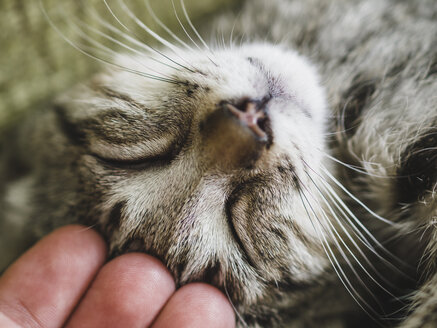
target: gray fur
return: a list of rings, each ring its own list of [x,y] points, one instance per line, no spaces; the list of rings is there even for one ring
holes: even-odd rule
[[[342,181],[351,191],[379,214],[399,224],[394,230],[383,227],[373,219],[362,215],[361,219],[380,240],[386,240],[391,249],[415,269],[417,273],[417,285],[424,285],[416,292],[412,291],[414,284],[405,289],[403,293],[411,293],[414,299],[412,314],[400,325],[405,328],[420,327],[433,327],[437,325],[436,313],[435,274],[436,253],[435,222],[437,215],[436,189],[437,155],[437,104],[435,96],[437,88],[436,70],[437,38],[437,4],[432,1],[284,1],[278,0],[273,2],[253,1],[246,6],[234,30],[234,35],[255,35],[254,39],[267,36],[268,41],[292,44],[317,64],[328,93],[329,102],[337,122],[337,140],[333,143],[337,158],[360,169],[362,173],[346,169],[341,173]],[[221,26],[225,28],[230,24],[222,21]]]
[[[437,154],[436,121],[437,6],[433,1],[323,0],[248,0],[239,15],[223,14],[207,30],[221,30],[247,45],[211,52],[185,51],[178,54],[193,66],[178,70],[162,67],[139,56],[121,56],[116,62],[131,71],[109,70],[58,99],[52,107],[33,114],[3,139],[1,175],[6,183],[0,185],[1,231],[16,231],[26,241],[31,234],[36,238],[61,225],[76,221],[97,228],[109,242],[112,256],[129,251],[146,251],[160,258],[170,269],[179,285],[194,281],[208,281],[224,291],[236,307],[239,326],[264,327],[370,327],[375,324],[360,306],[380,325],[407,328],[435,326],[437,309],[436,280]],[[245,98],[261,101],[266,95],[271,139],[266,145],[253,141],[250,132],[219,112],[223,102],[237,103]],[[24,249],[10,244],[2,235],[0,246],[5,252],[0,268]],[[137,63],[159,70],[169,81],[157,81],[131,73],[145,69]],[[289,48],[309,58],[311,64]],[[210,118],[217,114],[224,123]],[[347,164],[341,166],[331,156]]]

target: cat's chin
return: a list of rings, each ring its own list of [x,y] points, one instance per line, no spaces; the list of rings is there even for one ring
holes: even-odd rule
[[[169,268],[179,286],[192,282],[203,282],[212,284],[224,292],[243,315],[247,313],[253,308],[274,304],[283,291],[310,284],[321,274],[328,265],[319,241],[306,222],[309,218],[298,197],[298,185],[292,182],[293,178],[278,170],[274,172],[252,170],[252,175],[240,176],[229,189],[223,203],[223,208],[206,213],[199,213],[202,218],[195,227],[196,219],[190,216],[174,218],[174,222],[192,222],[193,226],[184,225],[179,234],[189,236],[183,239],[161,240],[155,242],[156,236],[153,231],[112,231],[109,237],[111,248],[111,257],[128,252],[144,252],[157,257]],[[218,227],[223,226],[223,230],[204,231],[205,236],[198,236],[203,230],[196,230],[204,220],[212,218],[220,223]],[[157,222],[164,222],[169,219],[163,216],[161,219],[153,218]],[[223,216],[213,217],[215,211],[223,213]],[[283,185],[277,184],[282,179]],[[213,201],[202,200],[208,203]]]

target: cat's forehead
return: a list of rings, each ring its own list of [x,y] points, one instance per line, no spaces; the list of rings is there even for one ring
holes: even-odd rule
[[[294,97],[309,98],[304,101],[312,102],[317,100],[311,92],[318,88],[317,74],[308,62],[294,52],[277,46],[262,44],[251,44],[235,48],[213,51],[203,50],[175,53],[158,54],[151,58],[126,56],[122,55],[117,58],[117,63],[122,67],[128,68],[128,71],[121,71],[111,76],[112,82],[123,87],[131,93],[136,93],[145,97],[165,97],[170,92],[185,91],[185,96],[182,92],[179,96],[189,98],[195,93],[201,94],[207,92],[210,99],[214,101],[243,98],[262,99],[269,95],[273,96],[285,93]],[[150,75],[134,74],[131,72],[146,72]],[[320,107],[320,103],[314,103],[314,107]]]
[[[167,53],[163,56],[157,55],[153,58],[139,57],[133,57],[129,55],[121,55],[116,59],[119,66],[128,68],[129,71],[120,71],[110,77],[116,80],[121,80],[133,90],[138,89],[148,94],[153,95],[187,88],[192,91],[205,90],[213,94],[225,94],[237,97],[245,95],[254,97],[261,92],[267,91],[263,75],[251,63],[245,54],[240,51],[222,51],[214,53],[204,50],[176,53]],[[146,71],[156,77],[145,78],[139,74],[131,74],[133,70],[141,72]]]

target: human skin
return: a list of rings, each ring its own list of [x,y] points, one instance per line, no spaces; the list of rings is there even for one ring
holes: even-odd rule
[[[46,328],[63,327],[133,327],[151,327],[155,328],[174,327],[218,327],[235,327],[235,316],[232,308],[225,296],[214,287],[199,283],[193,283],[176,290],[174,281],[171,275],[161,262],[151,256],[140,253],[125,254],[106,263],[107,249],[103,240],[94,230],[81,226],[73,225],[58,229],[43,239],[30,249],[9,268],[0,279],[0,327],[42,327]]]

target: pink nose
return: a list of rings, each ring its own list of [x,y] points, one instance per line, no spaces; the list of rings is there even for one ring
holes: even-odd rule
[[[248,127],[261,141],[267,141],[267,134],[265,130],[266,114],[264,110],[255,102],[251,101],[246,101],[238,107],[230,103],[226,103],[225,106],[232,114],[240,120],[241,124]]]

